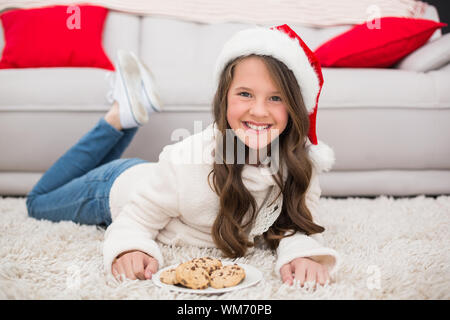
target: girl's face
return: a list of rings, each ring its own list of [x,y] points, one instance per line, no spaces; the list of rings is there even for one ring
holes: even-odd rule
[[[249,148],[258,150],[267,146],[286,128],[288,120],[287,108],[284,101],[281,100],[281,94],[273,82],[268,70],[263,61],[257,57],[247,57],[235,66],[233,78],[230,88],[227,94],[227,121],[236,134]]]

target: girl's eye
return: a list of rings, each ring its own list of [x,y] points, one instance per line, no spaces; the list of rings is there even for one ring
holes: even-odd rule
[[[275,101],[281,101],[281,98],[278,96],[274,96],[271,98],[276,98]],[[251,95],[247,92],[241,92],[237,95],[241,95],[244,94]],[[243,96],[246,97],[248,96]]]

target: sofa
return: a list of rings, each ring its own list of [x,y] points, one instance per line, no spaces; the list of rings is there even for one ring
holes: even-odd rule
[[[324,83],[319,103],[317,126],[318,137],[334,149],[336,161],[332,170],[320,176],[323,196],[338,197],[361,196],[373,197],[381,195],[404,196],[450,194],[450,64],[419,72],[405,68],[323,68]],[[110,88],[107,70],[95,68],[34,68],[28,69],[0,69],[0,196],[25,196],[48,168],[110,109],[107,93]],[[237,31],[251,26],[243,23],[206,24],[152,16],[142,16],[110,10],[107,18],[103,35],[103,45],[109,57],[114,58],[118,49],[130,50],[138,54],[151,69],[158,84],[163,105],[162,112],[151,115],[149,123],[140,129],[123,157],[137,157],[156,162],[163,146],[179,141],[171,135],[175,128],[184,128],[193,134],[195,130],[204,129],[213,120],[211,104],[214,92],[212,75],[214,64],[224,42]],[[316,28],[290,24],[312,50],[327,40],[349,29],[350,25]],[[424,18],[439,21],[437,10],[429,5]],[[436,42],[442,35],[438,29],[425,46]],[[0,52],[5,44],[0,36]]]

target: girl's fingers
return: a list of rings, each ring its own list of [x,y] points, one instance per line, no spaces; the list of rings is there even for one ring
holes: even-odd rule
[[[150,272],[155,273],[157,272],[158,268],[158,262],[155,258],[147,256],[145,260],[145,266]]]
[[[150,279],[152,274],[158,270],[158,261],[152,257],[149,256],[143,253],[133,254],[120,258],[114,262],[112,269],[113,274],[116,279],[120,280],[121,275],[129,279],[134,280],[138,279],[143,280]]]
[[[315,268],[308,268],[306,274],[306,282],[308,282],[315,285],[313,285],[315,288],[316,284],[317,274],[317,269]]]
[[[328,284],[332,281],[331,280],[328,270],[328,269],[327,267],[323,268],[326,270],[324,271],[325,277],[325,281],[329,283]]]
[[[280,273],[282,280],[282,282],[287,284],[292,286],[293,280],[291,268],[291,264],[290,263],[283,265],[280,269]]]
[[[125,272],[127,278],[132,280],[136,280],[136,278],[133,271],[132,259],[130,259],[128,258],[123,261]]]
[[[295,266],[295,281],[299,282],[300,285],[303,286],[305,282],[306,274],[306,264],[304,263],[297,263]]]
[[[153,274],[157,272],[158,268],[158,264],[157,260],[151,257],[147,259],[147,264],[145,267],[145,279],[151,279],[152,275]]]
[[[137,279],[141,280],[145,280],[144,269],[144,259],[139,256],[132,258],[133,273]]]
[[[112,273],[115,279],[118,280],[119,280],[119,275],[115,266],[113,266],[112,269]]]
[[[317,273],[317,283],[318,283],[323,286],[324,284],[325,286],[326,278],[326,273],[325,275],[326,268],[324,267],[321,268],[320,267]]]
[[[120,281],[121,279],[121,275],[126,276],[125,270],[122,264],[123,263],[117,263],[116,267],[116,271],[118,275],[118,280]]]

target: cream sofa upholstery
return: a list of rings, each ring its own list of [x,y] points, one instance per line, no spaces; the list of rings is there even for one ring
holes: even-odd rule
[[[323,68],[324,84],[320,100],[317,123],[318,137],[334,149],[337,161],[332,171],[320,176],[324,196],[429,195],[450,194],[450,66],[434,70],[422,72],[394,69],[381,69]],[[44,172],[73,144],[99,120],[109,108],[106,94],[109,88],[106,76],[110,71],[88,68],[0,69],[0,195],[26,195]],[[215,60],[224,42],[235,32],[251,25],[234,23],[204,24],[149,16],[145,17],[110,11],[105,25],[104,48],[113,60],[117,48],[133,50],[150,66],[157,80],[164,105],[163,112],[152,115],[148,124],[141,128],[123,157],[139,157],[155,162],[164,145],[172,143],[171,134],[175,128],[185,128],[193,134],[195,122],[205,128],[212,120],[211,103],[214,92],[212,74]],[[350,28],[346,26],[319,28],[290,25],[304,40],[312,50],[328,39]],[[429,19],[438,20],[436,9],[430,6],[426,14]],[[441,37],[438,30],[429,41]],[[0,51],[4,44],[0,38]]]

